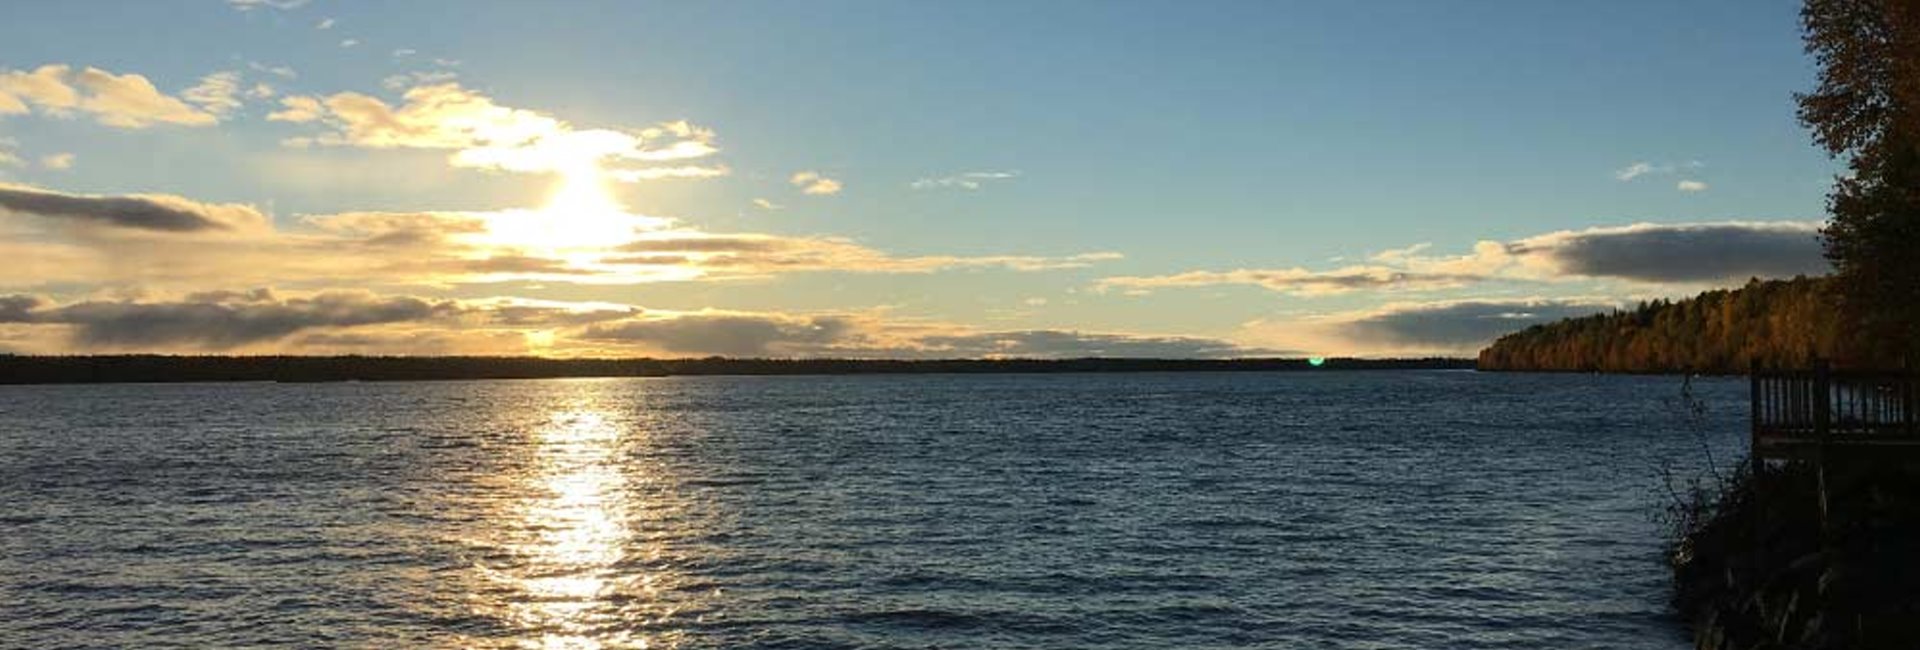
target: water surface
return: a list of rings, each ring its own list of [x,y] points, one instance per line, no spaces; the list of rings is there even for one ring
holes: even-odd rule
[[[1744,382],[1696,382],[1709,407],[1703,435],[1681,425],[1678,378],[1410,372],[1367,372],[685,378],[393,383],[0,387],[0,647],[137,647],[1168,648],[1690,648],[1668,611],[1657,523],[1662,465],[1696,468],[1709,453],[1725,462],[1743,444]]]

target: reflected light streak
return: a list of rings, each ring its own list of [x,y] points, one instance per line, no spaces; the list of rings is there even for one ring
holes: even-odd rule
[[[670,470],[655,459],[657,442],[647,434],[645,413],[634,413],[630,385],[596,380],[556,380],[540,387],[561,394],[545,408],[524,402],[503,404],[510,413],[534,408],[537,420],[516,422],[514,445],[500,449],[502,463],[491,490],[503,497],[486,506],[488,515],[480,524],[482,558],[473,565],[479,583],[468,594],[473,612],[492,621],[497,637],[461,643],[465,647],[595,650],[679,647],[687,641],[685,625],[702,623],[719,593],[688,590],[689,580],[674,569],[677,558],[668,544],[689,534],[686,506]]]
[[[550,425],[538,433],[536,453],[541,472],[527,488],[538,497],[524,512],[524,527],[539,532],[533,542],[520,549],[528,559],[528,569],[518,582],[527,597],[516,609],[515,621],[525,628],[542,631],[540,636],[522,643],[523,647],[557,649],[643,648],[649,645],[628,631],[605,629],[621,622],[608,597],[625,590],[618,568],[627,547],[630,509],[625,499],[626,479],[616,465],[621,433],[602,413],[591,411],[556,412]]]

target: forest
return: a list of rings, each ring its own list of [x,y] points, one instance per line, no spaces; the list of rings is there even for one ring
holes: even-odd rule
[[[1844,359],[1863,342],[1848,340],[1835,304],[1833,278],[1798,277],[1788,280],[1751,280],[1742,288],[1707,291],[1689,299],[1643,301],[1638,307],[1534,326],[1500,338],[1479,354],[1478,367],[1483,370],[1530,370],[1594,372],[1738,374],[1747,372],[1755,362],[1764,368],[1805,367],[1811,358]]]
[[[800,375],[867,374],[1255,371],[1305,371],[1319,369],[1472,369],[1470,359],[1327,359],[1319,366],[1305,359],[1150,359],[1140,358],[899,360],[883,359],[762,359],[717,357],[681,359],[568,359],[527,357],[220,356],[118,355],[34,356],[0,355],[0,384],[258,381],[295,382],[414,380],[513,379],[576,377],[651,377],[689,375]]]

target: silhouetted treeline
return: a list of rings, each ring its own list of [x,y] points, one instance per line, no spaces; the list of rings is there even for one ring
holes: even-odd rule
[[[1644,373],[1681,372],[1736,374],[1747,372],[1753,360],[1767,367],[1804,367],[1811,357],[1836,358],[1846,343],[1841,322],[1833,307],[1831,279],[1798,277],[1791,280],[1751,281],[1741,289],[1709,291],[1681,301],[1659,300],[1641,303],[1638,307],[1536,326],[1502,337],[1480,353],[1478,367],[1483,370],[1599,371]]]
[[[0,356],[0,384],[146,382],[273,381],[286,382],[493,379],[702,375],[908,374],[951,373],[1183,372],[1188,371],[1277,371],[1323,369],[1472,369],[1472,360],[1443,358],[1392,360],[1330,359],[1319,369],[1302,359],[1137,359],[1095,358],[1056,360],[977,360],[746,359],[724,358],[682,359],[560,359],[529,357],[213,356],[118,355],[108,356]]]

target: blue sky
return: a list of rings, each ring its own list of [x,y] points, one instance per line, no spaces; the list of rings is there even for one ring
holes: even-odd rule
[[[0,347],[22,351],[171,350],[919,356],[1472,353],[1487,337],[1537,320],[1765,277],[1821,270],[1814,229],[1836,166],[1813,148],[1793,118],[1792,93],[1812,86],[1792,3],[790,2],[208,2],[33,3],[7,7],[0,44],[0,122],[0,233],[32,268],[0,288],[26,308],[0,327]],[[169,208],[245,205],[261,224],[163,233],[112,209],[127,195],[166,195]],[[531,140],[503,148],[461,129],[483,116],[557,142],[585,130],[624,134],[632,147],[608,158],[567,149],[564,165]],[[186,113],[149,100],[100,110],[68,105],[24,76],[54,64],[42,77],[105,98],[136,74]],[[565,179],[635,168],[635,160],[688,177],[599,182],[605,201],[557,205],[549,199]],[[359,308],[426,305],[426,311],[329,320],[320,311]],[[542,220],[572,237],[515,241],[522,224]],[[234,336],[211,336],[266,314],[290,324]],[[399,221],[438,233],[393,249]],[[502,319],[507,305],[544,311],[536,324]],[[751,252],[708,239],[751,234]],[[487,223],[490,235],[461,235],[464,220]],[[88,86],[87,67],[117,78]],[[491,163],[456,160],[481,148]]]

